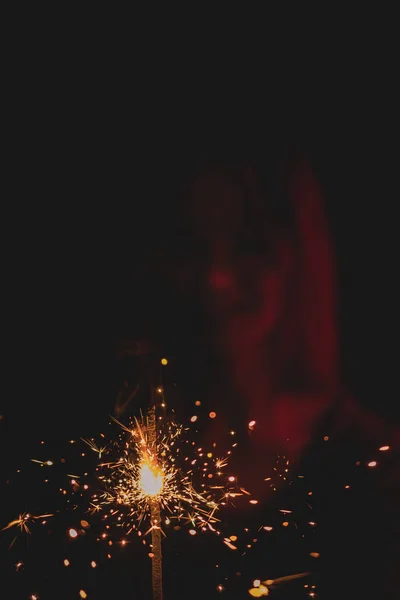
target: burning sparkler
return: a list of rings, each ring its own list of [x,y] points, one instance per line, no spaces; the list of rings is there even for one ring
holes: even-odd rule
[[[204,452],[201,447],[196,449],[194,454],[185,452],[189,440],[184,439],[182,426],[156,418],[156,410],[154,406],[142,420],[135,419],[127,426],[114,419],[121,429],[118,441],[113,448],[99,448],[93,440],[84,440],[100,457],[107,452],[114,460],[98,464],[98,478],[103,486],[102,492],[93,494],[91,500],[91,513],[103,511],[106,519],[110,514],[118,525],[125,528],[127,535],[134,530],[151,535],[152,542],[151,546],[153,593],[154,600],[162,600],[162,557],[161,540],[163,535],[161,514],[166,513],[165,524],[174,519],[188,523],[194,528],[215,531],[214,525],[219,521],[215,515],[220,506],[227,503],[228,499],[243,494],[235,491],[236,477],[228,476],[222,471],[228,465],[228,457],[214,458],[211,452]],[[196,488],[194,482],[196,476],[201,480]],[[110,512],[106,512],[107,505],[111,506]]]

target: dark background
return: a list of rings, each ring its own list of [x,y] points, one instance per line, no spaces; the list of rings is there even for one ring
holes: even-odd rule
[[[339,318],[344,382],[362,405],[391,421],[397,419],[397,305],[395,294],[397,271],[397,197],[395,132],[396,116],[384,72],[373,76],[357,62],[344,74],[330,65],[310,71],[304,66],[281,78],[266,76],[271,94],[264,100],[252,77],[219,96],[211,83],[198,82],[170,98],[168,76],[150,88],[129,72],[128,84],[114,65],[105,61],[100,68],[81,56],[75,63],[65,56],[46,66],[26,55],[14,74],[7,120],[11,134],[7,139],[7,183],[3,191],[2,226],[3,367],[0,432],[3,481],[18,464],[31,458],[31,444],[44,437],[54,444],[58,439],[94,435],[114,406],[116,395],[131,366],[121,368],[115,359],[115,342],[122,338],[151,338],[155,355],[165,353],[170,359],[170,383],[189,380],[181,366],[201,356],[195,331],[187,328],[192,309],[175,303],[173,293],[163,283],[156,264],[176,246],[172,233],[177,193],[195,161],[210,158],[249,160],[271,167],[293,144],[309,157],[326,199],[338,271]],[[361,515],[357,499],[349,503],[332,496],[325,518],[329,535],[345,520],[339,546],[324,540],[332,564],[325,576],[325,596],[333,578],[344,599],[356,590],[365,593],[371,587],[361,582],[371,565],[358,570],[351,587],[341,586],[340,568],[352,569],[342,547],[351,547],[358,564],[356,540],[372,520],[378,528],[386,498],[379,490],[379,480],[366,479],[360,485],[359,501],[374,496]],[[282,575],[311,567],[295,562],[296,551],[285,548],[285,567],[276,562]],[[382,543],[373,530],[367,556],[393,556],[393,546],[377,547]],[[246,563],[247,583],[262,573],[264,553]],[[205,570],[204,590],[215,590],[214,572]],[[337,448],[330,459],[346,463],[348,449]],[[310,469],[324,493],[324,479],[313,460]],[[194,553],[200,558],[213,550],[199,542]],[[185,564],[185,578],[197,581],[194,566]],[[367,456],[369,449],[357,443],[353,453]],[[383,567],[378,565],[374,580],[378,590]],[[238,98],[238,88],[247,90],[243,101]],[[352,534],[347,528],[358,513]],[[197,385],[195,367],[189,378]],[[265,83],[262,71],[254,79]],[[184,556],[176,540],[178,557]],[[180,572],[176,562],[170,572]]]

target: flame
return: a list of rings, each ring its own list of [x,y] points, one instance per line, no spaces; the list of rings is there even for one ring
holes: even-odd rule
[[[162,492],[164,480],[164,475],[161,469],[156,465],[146,460],[145,459],[142,463],[140,470],[140,487],[145,495],[153,497],[158,495]]]

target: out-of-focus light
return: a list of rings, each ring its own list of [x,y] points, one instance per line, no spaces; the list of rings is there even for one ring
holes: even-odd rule
[[[195,405],[198,406],[202,405],[201,404],[201,401],[197,400],[196,402],[195,400]]]
[[[87,594],[84,590],[80,590],[79,594],[82,599],[86,599],[87,598]]]
[[[256,422],[257,421],[253,420],[248,423],[248,427],[249,429],[253,429],[256,424]]]
[[[168,360],[166,358],[162,358],[161,360],[161,364],[164,366],[166,366],[168,364]]]
[[[384,451],[388,451],[390,448],[390,446],[388,445],[383,445],[385,446],[381,446],[379,449],[379,451],[384,452]]]
[[[70,561],[67,559],[65,559],[64,562],[64,566],[68,567],[70,565]]]
[[[76,538],[78,536],[78,532],[75,529],[71,528],[68,533],[71,538]]]
[[[212,419],[214,419],[216,416],[216,412],[212,411],[209,413],[209,417]]]
[[[377,466],[377,462],[375,461],[371,461],[368,463],[368,467],[372,468]]]
[[[191,422],[196,422],[198,418],[196,415],[193,415],[190,419]]]

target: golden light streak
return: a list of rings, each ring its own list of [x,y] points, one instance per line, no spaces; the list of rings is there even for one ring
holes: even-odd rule
[[[40,519],[46,518],[54,516],[54,514],[47,514],[36,516],[32,515],[29,513],[21,513],[18,518],[12,521],[5,526],[1,531],[4,531],[13,527],[19,527],[22,533],[30,534],[31,532],[28,526],[28,523],[32,523]]]
[[[106,446],[100,447],[98,447],[96,443],[91,439],[85,438],[81,438],[89,447],[89,448],[97,454],[99,458],[101,458],[103,454],[107,454],[107,448]]]

